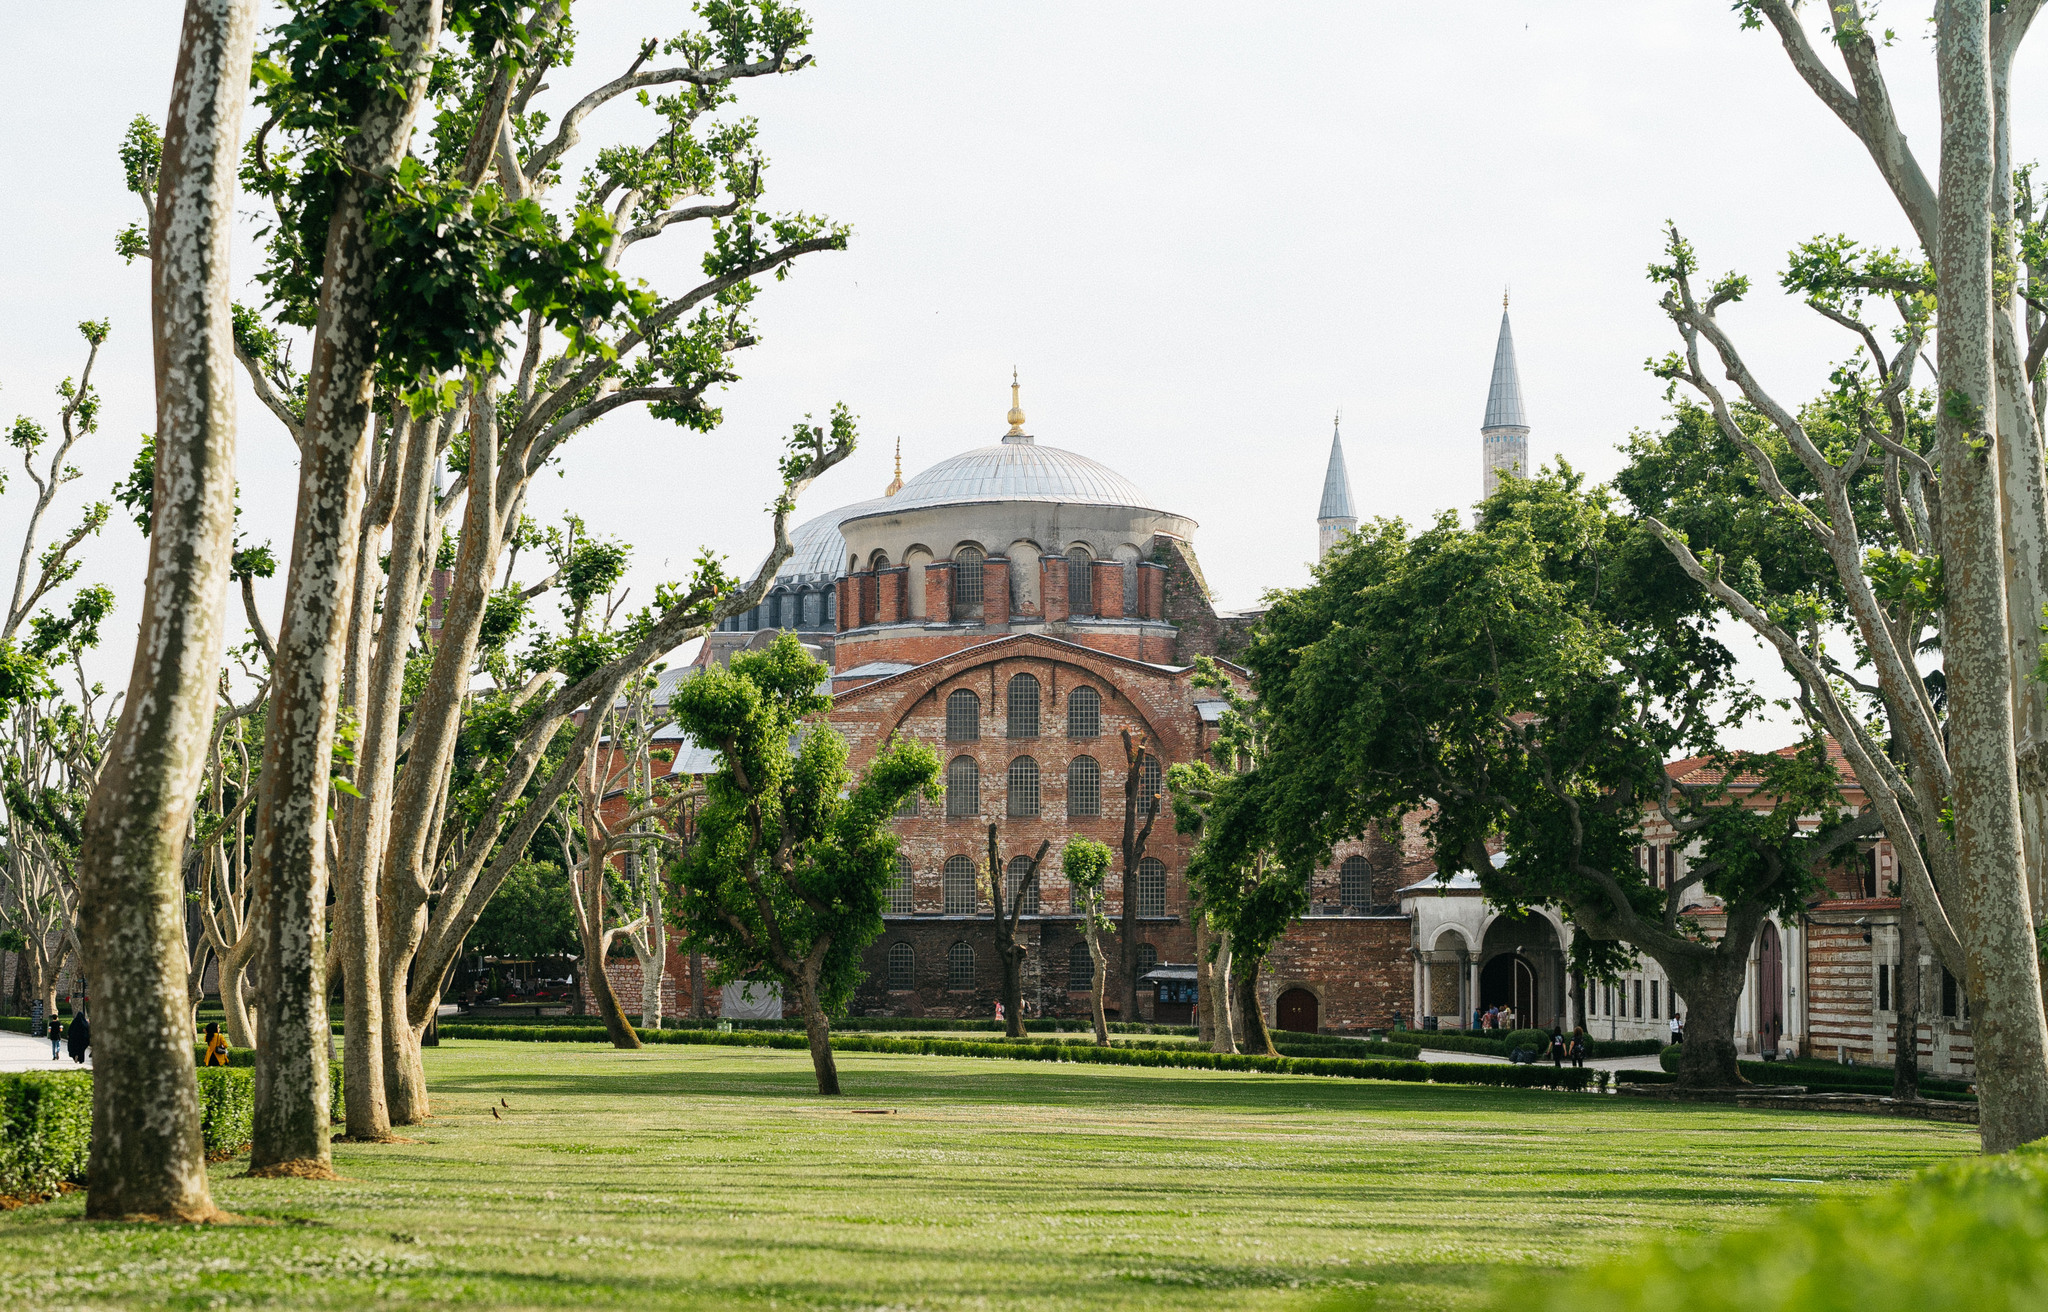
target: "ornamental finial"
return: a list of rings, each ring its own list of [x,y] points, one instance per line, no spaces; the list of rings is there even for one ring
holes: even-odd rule
[[[1010,425],[1007,436],[1021,436],[1024,432],[1025,415],[1021,408],[1020,397],[1020,387],[1016,370],[1013,365],[1012,404],[1006,419]]]
[[[885,497],[892,497],[900,491],[904,484],[901,473],[901,440],[898,436],[895,445],[895,469],[893,481],[885,488]]]

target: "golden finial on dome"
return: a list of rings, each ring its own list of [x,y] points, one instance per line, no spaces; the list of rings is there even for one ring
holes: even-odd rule
[[[1509,306],[1509,297],[1508,290],[1504,288],[1503,299],[1503,308],[1505,312]]]
[[[900,437],[896,439],[895,450],[895,476],[885,489],[885,497],[892,497],[898,493],[904,485],[901,473],[901,441]]]
[[[1007,416],[1007,420],[1010,426],[1007,436],[1024,436],[1023,425],[1025,421],[1025,415],[1021,408],[1019,394],[1020,388],[1015,367],[1013,365],[1012,404]]]

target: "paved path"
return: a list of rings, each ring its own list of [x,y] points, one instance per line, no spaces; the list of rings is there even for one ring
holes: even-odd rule
[[[1588,1059],[1585,1064],[1588,1068],[1612,1071],[1621,1070],[1661,1070],[1657,1054],[1594,1059]],[[1476,1053],[1456,1052],[1424,1048],[1420,1054],[1422,1060],[1432,1062],[1506,1063],[1506,1058]]]
[[[55,1061],[50,1059],[50,1045],[48,1039],[7,1031],[0,1031],[0,1072],[15,1072],[31,1070],[73,1070],[82,1068],[72,1061],[67,1053]],[[89,1054],[84,1068],[90,1068],[91,1062]]]

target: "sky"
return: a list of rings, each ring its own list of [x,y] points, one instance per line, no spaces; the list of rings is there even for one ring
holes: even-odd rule
[[[1235,608],[1307,581],[1333,418],[1340,409],[1357,513],[1423,523],[1480,497],[1479,431],[1504,293],[1510,301],[1534,459],[1612,475],[1622,440],[1670,413],[1663,386],[1642,367],[1676,342],[1645,273],[1671,220],[1695,242],[1706,270],[1749,273],[1757,291],[1723,317],[1766,382],[1793,401],[1816,394],[1850,343],[1775,286],[1790,247],[1824,232],[1907,246],[1911,235],[1864,153],[1795,76],[1772,34],[1742,31],[1726,0],[1479,0],[1465,4],[985,3],[813,3],[815,65],[794,76],[743,85],[738,110],[759,119],[771,208],[827,214],[853,227],[848,251],[809,256],[757,300],[760,332],[709,436],[623,411],[578,437],[528,507],[545,523],[571,513],[636,548],[628,583],[642,601],[707,545],[749,569],[766,550],[777,453],[791,424],[843,401],[860,419],[862,448],[805,494],[798,519],[881,492],[900,438],[905,476],[1003,434],[1013,366],[1036,439],[1099,459],[1199,526],[1195,547],[1220,605]],[[109,491],[153,421],[146,270],[114,255],[114,234],[142,212],[123,186],[115,147],[132,116],[164,114],[181,6],[98,0],[16,19],[0,52],[0,251],[0,418],[55,419],[54,386],[83,362],[78,320],[113,322],[94,378],[105,400],[101,427],[73,456],[83,475],[51,511],[51,530]],[[687,6],[646,0],[583,0],[576,65],[549,76],[556,108],[625,69],[643,39],[690,26]],[[295,493],[295,454],[284,430],[245,392],[239,454],[245,532],[286,548]],[[1923,4],[1893,4],[1888,71],[1906,130],[1935,172],[1934,78]],[[124,683],[145,551],[133,525],[119,518],[87,548],[85,578],[107,582],[121,599],[100,677]],[[702,249],[665,239],[636,247],[623,271],[671,292],[691,285]],[[2018,159],[2041,134],[2038,41],[2016,75]],[[646,138],[645,111],[618,103],[590,119],[580,159],[608,140]],[[0,500],[0,553],[17,551],[31,492],[18,473]],[[1752,727],[1741,745],[1774,747],[1789,736],[1784,719]],[[236,275],[257,302],[254,244]],[[1775,689],[1784,679],[1760,658],[1748,668]]]

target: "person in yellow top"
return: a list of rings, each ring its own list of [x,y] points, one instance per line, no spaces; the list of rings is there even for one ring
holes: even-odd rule
[[[214,1066],[225,1067],[229,1065],[229,1044],[217,1023],[208,1022],[205,1032],[206,1038],[204,1060],[203,1064],[210,1067]]]

